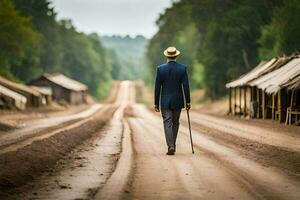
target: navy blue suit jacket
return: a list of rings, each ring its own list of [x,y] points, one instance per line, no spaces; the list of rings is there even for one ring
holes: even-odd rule
[[[189,82],[186,67],[182,64],[178,63],[174,61],[169,61],[168,63],[160,65],[157,69],[155,84],[155,105],[160,105],[161,109],[169,109],[173,110],[180,109],[184,107],[184,96],[185,98],[185,103],[190,103],[190,95]]]

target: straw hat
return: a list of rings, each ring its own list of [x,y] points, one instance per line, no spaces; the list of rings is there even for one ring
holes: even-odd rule
[[[168,47],[164,52],[164,54],[165,56],[171,58],[176,57],[180,54],[180,50],[179,52],[175,47]]]

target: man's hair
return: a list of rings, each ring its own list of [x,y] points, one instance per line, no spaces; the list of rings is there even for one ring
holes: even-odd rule
[[[169,59],[173,60],[177,58],[177,56],[175,57],[166,57]]]

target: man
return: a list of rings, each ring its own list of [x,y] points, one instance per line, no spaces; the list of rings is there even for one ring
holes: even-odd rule
[[[176,151],[176,140],[179,127],[179,121],[181,110],[184,106],[184,97],[187,111],[191,108],[190,101],[190,93],[189,84],[186,66],[182,64],[176,62],[176,58],[181,53],[174,47],[169,47],[164,51],[164,55],[168,58],[167,63],[160,65],[157,69],[155,84],[155,111],[159,113],[161,108],[161,110],[164,126],[165,137],[168,146],[168,150],[167,155],[174,155]]]

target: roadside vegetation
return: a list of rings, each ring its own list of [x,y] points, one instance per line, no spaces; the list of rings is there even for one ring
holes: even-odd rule
[[[298,0],[265,0],[261,1],[245,0],[182,0],[180,1],[174,1],[173,5],[160,15],[156,23],[159,30],[149,42],[146,54],[147,61],[147,65],[145,77],[146,82],[152,84],[154,77],[156,68],[160,63],[165,62],[165,57],[158,53],[163,51],[167,46],[175,46],[184,53],[177,59],[181,62],[186,64],[191,78],[191,85],[193,89],[203,88],[207,97],[214,99],[224,96],[226,94],[225,83],[248,71],[259,63],[259,61],[286,54],[288,55],[300,49],[300,26],[299,22],[300,12],[300,5]]]
[[[27,0],[2,0],[0,4],[0,75],[4,76],[12,80],[26,83],[44,73],[63,73],[88,85],[90,93],[99,98],[103,98],[107,96],[111,84],[112,76],[111,72],[113,66],[109,64],[107,57],[107,51],[104,47],[96,34],[88,35],[77,31],[70,20],[57,20],[55,11],[49,0],[41,0],[37,1]]]
[[[143,75],[143,56],[145,52],[145,48],[146,46],[147,40],[144,36],[138,35],[134,38],[127,35],[128,36],[111,35],[113,36],[102,36],[100,39],[105,47],[108,49],[108,58],[112,65],[112,75],[113,79],[118,80],[135,80],[140,79]]]
[[[159,29],[157,33],[149,40],[141,36],[132,37],[128,36],[101,36],[79,32],[68,19],[58,20],[50,0],[1,0],[0,5],[0,75],[15,81],[26,83],[44,73],[61,73],[78,80],[88,85],[90,93],[94,96],[102,99],[107,96],[112,80],[131,80],[142,79],[149,85],[153,85],[156,66],[166,61],[161,53],[167,46],[176,46],[182,53],[178,60],[187,65],[192,89],[200,89],[205,91],[205,97],[216,99],[222,97],[226,94],[225,83],[236,78],[257,65],[260,61],[285,54],[287,55],[300,50],[300,26],[299,22],[300,6],[297,0],[264,0],[260,1],[246,0],[184,0],[176,1],[159,16],[156,22]]]

